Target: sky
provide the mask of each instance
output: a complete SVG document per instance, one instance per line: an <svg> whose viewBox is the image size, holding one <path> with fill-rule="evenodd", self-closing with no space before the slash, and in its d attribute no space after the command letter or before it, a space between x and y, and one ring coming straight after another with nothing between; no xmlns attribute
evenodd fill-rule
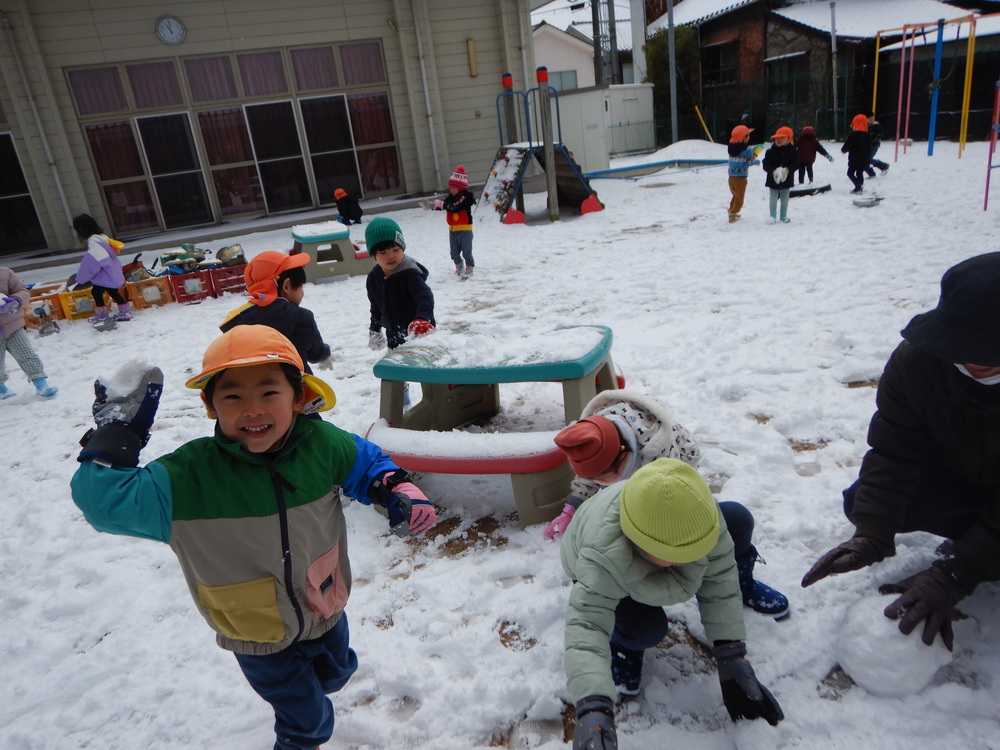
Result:
<svg viewBox="0 0 1000 750"><path fill-rule="evenodd" d="M838 654L851 647L848 612L877 588L928 566L939 539L923 533L900 535L897 555L881 564L800 589L799 581L819 555L852 534L841 508L841 493L857 476L880 373L909 318L936 305L942 272L967 257L996 249L1000 195L983 211L989 145L937 143L931 158L922 142L899 152L887 141L879 154L892 169L866 184L866 194L885 198L870 209L854 206L839 144L831 144L836 162L817 161L815 185L831 184L831 191L791 200L789 224L767 224L767 193L760 167L752 167L742 221L729 225L726 168L666 169L641 178L592 181L606 210L549 222L542 194L528 195L526 225L503 225L485 202L475 212L475 277L463 282L453 275L444 213L415 208L396 212L410 254L429 268L440 329L474 326L504 341L580 323L607 325L615 332L612 353L630 388L657 397L701 443L701 470L719 501L739 500L756 515L755 543L766 562L757 577L790 597L791 617L779 623L745 609L750 660L787 714L780 726L729 720L693 602L668 608L672 635L646 654L642 696L617 711L622 750L661 747L714 750L1000 747L1000 587L985 583L959 607L968 617L956 623L954 656L915 694L900 671L904 697L881 697L854 683L838 666ZM184 388L225 315L244 299L231 295L195 304L146 309L111 332L99 333L82 321L64 323L58 335L30 338L59 394L51 400L38 399L11 357L9 385L19 396L0 402L5 463L0 538L0 723L3 747L21 750L190 750L268 750L273 744L272 716L195 610L174 556L165 544L95 533L72 503L69 488L81 436L90 425L94 378L110 377L125 365L159 365L165 373L165 389L144 462L213 430L195 392ZM355 585L346 611L361 668L334 700L337 722L330 748L347 750L567 748L562 729L568 697L563 668L563 626L569 583L542 525L519 527L507 477L423 475L416 481L439 508L441 522L424 538L402 540L389 533L384 517L356 502L346 508ZM313 310L336 361L327 377L339 397L329 419L362 436L379 415L379 383L371 370L380 355L367 349L368 306L361 276L307 285L303 305ZM502 413L487 430L556 431L564 418L557 384L503 385ZM288 228L205 242L210 251L239 242L249 255L292 247ZM724 144L682 142L636 161L726 157ZM864 617L857 647L879 652L872 641L896 636L893 623ZM60 280L76 269L69 267L24 272L28 282ZM468 165L473 183L485 180L490 164ZM897 675L885 673L872 684L885 688Z"/></svg>

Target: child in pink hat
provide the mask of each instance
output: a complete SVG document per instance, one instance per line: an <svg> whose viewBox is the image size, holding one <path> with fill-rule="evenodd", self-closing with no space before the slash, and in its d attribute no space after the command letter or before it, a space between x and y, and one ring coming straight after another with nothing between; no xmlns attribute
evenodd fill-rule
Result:
<svg viewBox="0 0 1000 750"><path fill-rule="evenodd" d="M444 198L443 205L449 227L451 257L455 265L455 273L463 280L468 279L473 273L475 265L472 250L472 209L475 203L474 195L468 188L469 182L464 165L458 165L448 181L449 195Z"/></svg>

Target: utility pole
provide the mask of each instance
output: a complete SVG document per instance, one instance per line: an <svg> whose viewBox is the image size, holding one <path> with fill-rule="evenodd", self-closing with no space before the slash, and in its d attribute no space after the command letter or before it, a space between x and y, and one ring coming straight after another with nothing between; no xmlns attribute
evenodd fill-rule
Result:
<svg viewBox="0 0 1000 750"><path fill-rule="evenodd" d="M831 22L832 69L833 97L834 137L835 141L839 139L840 127L840 122L838 112L838 92L837 69L837 40L835 10L835 0L830 0Z"/></svg>
<svg viewBox="0 0 1000 750"><path fill-rule="evenodd" d="M673 20L673 10L674 0L667 0L668 28L669 67L670 89L671 129L671 142L676 143L678 139L677 86L677 80L674 25Z"/></svg>

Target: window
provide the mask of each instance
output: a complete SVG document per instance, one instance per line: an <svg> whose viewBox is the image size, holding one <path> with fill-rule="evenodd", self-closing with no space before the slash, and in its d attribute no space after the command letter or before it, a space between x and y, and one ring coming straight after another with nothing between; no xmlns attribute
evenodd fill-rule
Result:
<svg viewBox="0 0 1000 750"><path fill-rule="evenodd" d="M736 42L726 42L703 48L702 56L702 77L704 86L719 86L735 84L737 80L738 51Z"/></svg>
<svg viewBox="0 0 1000 750"><path fill-rule="evenodd" d="M126 71L135 105L139 109L174 106L182 104L183 100L177 75L173 62L156 62L142 64L126 65Z"/></svg>
<svg viewBox="0 0 1000 750"><path fill-rule="evenodd" d="M209 102L236 98L237 92L230 57L213 57L211 58L191 58L183 60L192 97L195 102Z"/></svg>
<svg viewBox="0 0 1000 750"><path fill-rule="evenodd" d="M0 254L45 248L46 243L33 201L28 190L28 185L10 133L2 133L0 137L0 225L5 230L0 233Z"/></svg>
<svg viewBox="0 0 1000 750"><path fill-rule="evenodd" d="M345 85L352 86L386 82L386 78L382 61L381 50L378 42L357 44L345 44L340 47L341 56L345 79Z"/></svg>
<svg viewBox="0 0 1000 750"><path fill-rule="evenodd" d="M572 90L578 88L577 77L577 73L574 69L565 71L549 72L549 82L550 86L560 92Z"/></svg>
<svg viewBox="0 0 1000 750"><path fill-rule="evenodd" d="M807 56L803 51L765 60L767 73L767 95L769 104L786 104L794 102L798 96L808 94L807 90L797 91L799 80L802 73L807 74L806 64ZM802 83L807 86L807 78Z"/></svg>
<svg viewBox="0 0 1000 750"><path fill-rule="evenodd" d="M334 88L338 87L338 80L333 50L331 47L291 49L291 58L298 90L303 91L311 91Z"/></svg>
<svg viewBox="0 0 1000 750"><path fill-rule="evenodd" d="M288 88L285 77L283 63L280 52L271 52L237 55L244 90L247 96L283 95L288 93Z"/></svg>
<svg viewBox="0 0 1000 750"><path fill-rule="evenodd" d="M70 71L68 77L71 91L80 116L102 114L127 110L128 107L118 68L114 67Z"/></svg>

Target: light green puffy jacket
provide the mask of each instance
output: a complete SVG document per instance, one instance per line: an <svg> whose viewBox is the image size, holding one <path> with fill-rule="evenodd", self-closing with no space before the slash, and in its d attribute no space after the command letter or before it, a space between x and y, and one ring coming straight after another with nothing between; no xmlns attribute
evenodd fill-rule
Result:
<svg viewBox="0 0 1000 750"><path fill-rule="evenodd" d="M604 695L614 700L618 695L610 673L610 640L615 622L615 609L619 601L626 597L651 606L667 606L697 598L702 623L709 640L745 640L746 634L733 543L720 512L720 535L717 543L706 557L680 566L664 568L648 561L624 534L620 525L620 497L624 481L603 490L583 504L573 517L561 544L561 557L564 571L574 581L567 610L565 633L565 664L569 691L574 702L591 695Z"/></svg>

